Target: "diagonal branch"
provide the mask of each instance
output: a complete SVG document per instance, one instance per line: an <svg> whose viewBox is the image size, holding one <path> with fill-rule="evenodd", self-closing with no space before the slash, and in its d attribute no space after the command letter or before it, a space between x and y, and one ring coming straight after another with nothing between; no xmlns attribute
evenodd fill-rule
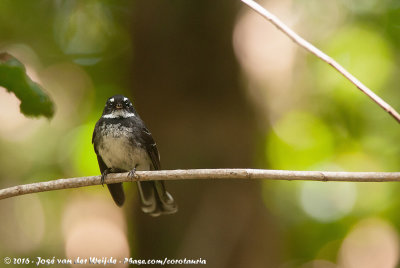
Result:
<svg viewBox="0 0 400 268"><path fill-rule="evenodd" d="M173 170L151 171L139 171L135 173L136 177L134 181L171 180L211 179L241 179L250 180L254 179L275 180L290 180L325 181L354 182L387 182L400 181L400 172L336 172L314 171L298 171L276 170L248 169L194 169L190 170ZM55 180L15 186L3 189L0 189L0 199L3 199L26 194L65 189L75 188L87 186L100 185L101 176L92 176L88 177L81 177ZM106 179L106 183L130 182L133 181L127 177L128 173L121 173L117 174L109 174Z"/></svg>
<svg viewBox="0 0 400 268"><path fill-rule="evenodd" d="M243 2L274 25L281 31L285 34L297 44L316 56L333 67L335 69L359 89L393 117L396 121L400 123L400 115L397 111L362 83L342 66L333 59L304 39L295 32L281 21L274 15L253 0L240 0Z"/></svg>

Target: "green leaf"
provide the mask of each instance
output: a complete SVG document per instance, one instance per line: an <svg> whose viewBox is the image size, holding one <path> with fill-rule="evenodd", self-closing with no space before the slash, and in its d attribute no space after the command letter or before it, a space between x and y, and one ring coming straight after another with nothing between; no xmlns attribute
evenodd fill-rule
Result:
<svg viewBox="0 0 400 268"><path fill-rule="evenodd" d="M52 117L54 113L54 104L50 98L37 83L34 83L27 75L24 65L14 57L7 53L0 53L0 86L4 87L9 92L13 92L21 102L20 107L20 111L26 116L44 116L48 118Z"/></svg>

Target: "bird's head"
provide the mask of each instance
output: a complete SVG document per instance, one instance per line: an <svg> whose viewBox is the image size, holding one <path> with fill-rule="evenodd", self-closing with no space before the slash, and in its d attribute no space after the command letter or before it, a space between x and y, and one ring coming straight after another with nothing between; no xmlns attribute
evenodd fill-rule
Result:
<svg viewBox="0 0 400 268"><path fill-rule="evenodd" d="M107 100L102 116L104 118L127 118L137 116L134 108L131 101L126 97L122 95L116 95L111 97Z"/></svg>

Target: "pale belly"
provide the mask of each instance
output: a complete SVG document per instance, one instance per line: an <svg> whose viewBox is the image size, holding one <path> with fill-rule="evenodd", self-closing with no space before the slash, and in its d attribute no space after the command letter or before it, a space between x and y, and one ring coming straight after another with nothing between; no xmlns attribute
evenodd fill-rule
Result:
<svg viewBox="0 0 400 268"><path fill-rule="evenodd" d="M133 148L131 144L126 136L115 137L111 136L107 136L102 138L102 146L99 146L98 151L99 154L102 158L107 167L112 168L117 168L129 171L137 167L137 170L150 170L151 165L151 161L146 151L139 147Z"/></svg>

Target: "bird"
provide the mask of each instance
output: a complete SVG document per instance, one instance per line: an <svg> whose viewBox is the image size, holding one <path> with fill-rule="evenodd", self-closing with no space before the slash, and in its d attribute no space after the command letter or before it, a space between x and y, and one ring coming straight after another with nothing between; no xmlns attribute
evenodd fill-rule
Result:
<svg viewBox="0 0 400 268"><path fill-rule="evenodd" d="M104 184L107 174L127 172L130 178L134 178L136 171L155 170L161 170L160 156L152 135L146 127L143 121L139 116L129 98L122 95L115 95L107 99L102 115L95 125L92 137L92 141L101 173L101 183ZM177 206L172 196L166 189L164 181L138 181L137 183L141 204L142 211L152 216L157 216L165 214L172 214L177 212ZM107 186L115 203L120 207L125 203L125 196L122 183L114 183Z"/></svg>

